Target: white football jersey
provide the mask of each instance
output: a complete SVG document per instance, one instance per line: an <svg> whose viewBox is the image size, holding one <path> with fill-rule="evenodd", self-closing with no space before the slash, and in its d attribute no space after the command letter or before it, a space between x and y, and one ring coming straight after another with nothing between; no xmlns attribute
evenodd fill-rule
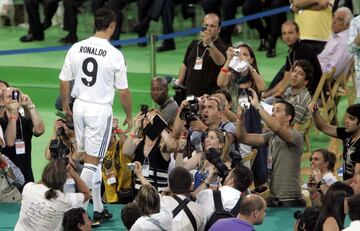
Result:
<svg viewBox="0 0 360 231"><path fill-rule="evenodd" d="M59 78L64 81L69 81L75 79L74 87L71 93L72 97L80 99L87 102L103 104L113 103L115 93L115 89L124 89L128 88L127 75L127 70L124 58L121 52L111 45L108 40L96 37L94 36L74 44L67 53Z"/></svg>

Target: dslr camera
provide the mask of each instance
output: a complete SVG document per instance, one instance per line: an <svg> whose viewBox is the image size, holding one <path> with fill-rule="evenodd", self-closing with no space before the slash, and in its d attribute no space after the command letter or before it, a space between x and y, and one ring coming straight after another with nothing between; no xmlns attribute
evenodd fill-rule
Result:
<svg viewBox="0 0 360 231"><path fill-rule="evenodd" d="M56 139L52 139L50 142L49 148L51 157L53 159L62 159L67 160L67 157L66 157L69 153L70 152L69 147L68 149L60 138Z"/></svg>
<svg viewBox="0 0 360 231"><path fill-rule="evenodd" d="M230 170L221 159L220 157L220 153L214 148L209 148L209 149L205 154L206 158L210 163L214 165L218 172L218 174L221 178L225 179L228 174L229 174Z"/></svg>
<svg viewBox="0 0 360 231"><path fill-rule="evenodd" d="M182 109L179 116L180 116L180 119L185 120L183 121L189 122L197 120L197 117L199 109L199 102L198 98L192 95L186 98L186 102L187 100L189 102L189 106L185 108Z"/></svg>

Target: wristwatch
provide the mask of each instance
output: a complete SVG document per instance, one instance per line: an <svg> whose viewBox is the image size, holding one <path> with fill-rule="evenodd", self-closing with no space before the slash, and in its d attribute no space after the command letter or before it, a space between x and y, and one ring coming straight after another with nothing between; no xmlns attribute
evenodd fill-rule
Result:
<svg viewBox="0 0 360 231"><path fill-rule="evenodd" d="M208 44L209 49L210 48L214 48L215 46L213 42L212 42Z"/></svg>

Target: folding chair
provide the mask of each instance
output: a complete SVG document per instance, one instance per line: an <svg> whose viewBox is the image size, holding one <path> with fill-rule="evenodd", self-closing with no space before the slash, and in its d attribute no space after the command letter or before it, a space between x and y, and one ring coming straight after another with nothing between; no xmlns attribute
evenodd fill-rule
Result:
<svg viewBox="0 0 360 231"><path fill-rule="evenodd" d="M308 121L303 124L297 124L299 123L294 124L293 129L297 130L298 131L303 133L304 140L307 150L306 148L306 152L310 152L311 151L310 144L310 139L309 137L310 129L312 125L312 119L310 118L309 117Z"/></svg>

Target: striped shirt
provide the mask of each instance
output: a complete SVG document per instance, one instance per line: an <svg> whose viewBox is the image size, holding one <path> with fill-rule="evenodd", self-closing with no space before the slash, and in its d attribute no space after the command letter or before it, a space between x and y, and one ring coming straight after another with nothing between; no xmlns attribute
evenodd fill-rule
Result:
<svg viewBox="0 0 360 231"><path fill-rule="evenodd" d="M295 117L292 123L296 123L303 124L308 121L311 116L307 108L308 105L311 101L311 96L307 88L302 89L298 91L293 90L289 87L284 94L284 100L285 100L294 106L295 112Z"/></svg>

